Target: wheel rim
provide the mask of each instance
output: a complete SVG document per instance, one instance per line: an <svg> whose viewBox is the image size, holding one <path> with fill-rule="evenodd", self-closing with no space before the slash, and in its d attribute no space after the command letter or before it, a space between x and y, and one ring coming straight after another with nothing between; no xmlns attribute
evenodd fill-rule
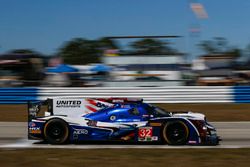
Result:
<svg viewBox="0 0 250 167"><path fill-rule="evenodd" d="M177 144L175 145L185 144L187 140L188 136L188 130L185 124L180 122L178 123L174 123L167 125L164 131L164 136L168 144Z"/></svg>
<svg viewBox="0 0 250 167"><path fill-rule="evenodd" d="M51 127L51 130L50 130L48 135L52 138L55 139L60 139L62 137L64 129L63 131L63 127L61 127L57 125L53 127Z"/></svg>
<svg viewBox="0 0 250 167"><path fill-rule="evenodd" d="M64 140L66 132L67 132L67 128L66 130L65 126L58 122L53 122L55 123L51 123L47 126L46 130L47 128L47 132L46 134L47 138L51 141L52 140L59 143Z"/></svg>

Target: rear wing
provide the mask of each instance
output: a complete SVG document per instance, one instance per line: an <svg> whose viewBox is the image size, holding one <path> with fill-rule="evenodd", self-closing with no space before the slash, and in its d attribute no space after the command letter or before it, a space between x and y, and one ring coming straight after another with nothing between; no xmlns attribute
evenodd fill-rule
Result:
<svg viewBox="0 0 250 167"><path fill-rule="evenodd" d="M49 99L42 101L38 101L34 102L32 101L28 101L27 109L28 113L28 122L29 122L33 119L38 117L38 113L39 115L40 116L45 116L45 112L47 112L51 114L49 115L53 115L53 109L51 105L47 105L50 103L51 103L51 99ZM41 114L42 107L44 112L42 113Z"/></svg>

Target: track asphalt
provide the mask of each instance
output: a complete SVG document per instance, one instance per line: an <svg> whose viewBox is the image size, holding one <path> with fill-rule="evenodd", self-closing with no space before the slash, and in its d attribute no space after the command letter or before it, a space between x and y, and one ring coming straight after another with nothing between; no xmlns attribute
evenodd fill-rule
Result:
<svg viewBox="0 0 250 167"><path fill-rule="evenodd" d="M52 148L75 149L91 149L122 148L147 148L170 149L174 148L178 149L183 148L250 148L250 122L210 122L217 128L217 132L222 139L223 140L220 145L216 146L179 146L157 145L131 145L125 144L127 145L119 144L80 144L58 145L54 145L44 144L34 141L27 140L27 122L0 122L0 148L4 149L19 148Z"/></svg>

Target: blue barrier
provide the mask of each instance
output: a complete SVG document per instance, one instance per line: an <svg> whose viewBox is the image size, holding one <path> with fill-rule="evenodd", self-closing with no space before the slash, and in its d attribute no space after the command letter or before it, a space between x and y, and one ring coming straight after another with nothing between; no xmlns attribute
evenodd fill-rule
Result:
<svg viewBox="0 0 250 167"><path fill-rule="evenodd" d="M122 97L139 98L143 98L145 102L156 103L250 103L250 86L236 86L232 87L226 86L177 86L175 87L154 87L156 88L148 87L139 88L131 87L127 87L115 88L109 87L77 88L71 88L67 87L55 88L50 87L48 88L41 87L35 88L0 88L0 104L24 104L28 101L34 101L43 100L49 97L64 97L66 98L73 97L92 98L97 97L101 98L110 97Z"/></svg>
<svg viewBox="0 0 250 167"><path fill-rule="evenodd" d="M250 86L237 86L233 87L234 92L233 90L233 92L234 102L237 103L250 103Z"/></svg>
<svg viewBox="0 0 250 167"><path fill-rule="evenodd" d="M26 101L36 101L38 97L39 88L0 88L0 104L23 104L28 102Z"/></svg>

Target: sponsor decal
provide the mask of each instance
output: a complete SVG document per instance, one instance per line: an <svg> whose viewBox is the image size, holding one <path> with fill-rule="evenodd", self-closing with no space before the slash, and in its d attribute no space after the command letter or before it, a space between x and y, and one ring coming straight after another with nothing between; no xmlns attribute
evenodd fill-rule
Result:
<svg viewBox="0 0 250 167"><path fill-rule="evenodd" d="M152 141L158 141L158 136L152 136Z"/></svg>
<svg viewBox="0 0 250 167"><path fill-rule="evenodd" d="M111 121L113 121L117 118L116 117L115 115L111 115L110 118Z"/></svg>
<svg viewBox="0 0 250 167"><path fill-rule="evenodd" d="M87 99L86 102L85 106L88 111L91 112L95 112L103 108L104 108L114 105L112 104L108 104L110 103L103 102L100 100Z"/></svg>
<svg viewBox="0 0 250 167"><path fill-rule="evenodd" d="M158 127L162 125L162 123L150 123L150 126Z"/></svg>
<svg viewBox="0 0 250 167"><path fill-rule="evenodd" d="M146 137L145 139L139 140L142 141L158 141L158 136L153 136L151 137Z"/></svg>
<svg viewBox="0 0 250 167"><path fill-rule="evenodd" d="M41 134L41 130L40 127L29 127L29 133L32 134Z"/></svg>
<svg viewBox="0 0 250 167"><path fill-rule="evenodd" d="M138 140L141 141L152 141L153 129L152 127L141 127L140 129L139 127L138 134Z"/></svg>
<svg viewBox="0 0 250 167"><path fill-rule="evenodd" d="M196 141L188 141L189 144L196 144L198 142Z"/></svg>
<svg viewBox="0 0 250 167"><path fill-rule="evenodd" d="M84 129L74 129L74 130L73 134L76 135L87 135L89 133L88 130Z"/></svg>
<svg viewBox="0 0 250 167"><path fill-rule="evenodd" d="M29 122L29 127L35 127L37 125L33 122Z"/></svg>
<svg viewBox="0 0 250 167"><path fill-rule="evenodd" d="M122 99L113 99L112 102L115 103L123 103L125 101Z"/></svg>
<svg viewBox="0 0 250 167"><path fill-rule="evenodd" d="M105 103L97 102L96 106L100 108L105 108L109 106L104 104Z"/></svg>
<svg viewBox="0 0 250 167"><path fill-rule="evenodd" d="M28 109L29 111L29 115L35 117L37 113L40 109L39 110L40 106L38 105L33 105Z"/></svg>
<svg viewBox="0 0 250 167"><path fill-rule="evenodd" d="M58 107L68 108L66 107L71 108L80 108L82 102L79 100L60 100L56 101L56 107L60 108Z"/></svg>
<svg viewBox="0 0 250 167"><path fill-rule="evenodd" d="M29 111L32 112L38 112L39 110L39 105L31 105L33 106L29 108Z"/></svg>
<svg viewBox="0 0 250 167"><path fill-rule="evenodd" d="M128 135L120 138L123 140L130 140L134 138L135 134L134 132L133 132Z"/></svg>

